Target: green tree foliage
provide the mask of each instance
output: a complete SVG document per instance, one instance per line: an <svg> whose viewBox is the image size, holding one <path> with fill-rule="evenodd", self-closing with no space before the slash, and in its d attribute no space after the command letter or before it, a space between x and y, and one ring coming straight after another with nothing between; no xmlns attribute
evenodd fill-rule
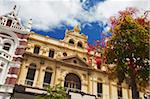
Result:
<svg viewBox="0 0 150 99"><path fill-rule="evenodd" d="M40 95L36 96L36 99L66 99L67 98L65 88L63 87L59 84L58 85L51 87L52 86L48 86L47 91L47 93L44 93Z"/></svg>
<svg viewBox="0 0 150 99"><path fill-rule="evenodd" d="M149 43L150 35L149 33L150 29L150 20L147 18L149 11L146 11L143 16L137 17L136 14L138 11L137 9L133 8L127 8L126 10L122 11L119 12L119 15L115 17L111 17L111 27L112 25L110 32L112 33L112 37L108 40L106 48L105 47L107 63L110 64L116 64L115 69L116 76L121 84L125 79L128 79L129 81L129 85L131 86L132 92L132 98L135 99L139 99L138 93L138 89L137 87L138 85L143 86L147 84L148 84L149 78L149 70L150 62L149 55L150 47Z"/></svg>

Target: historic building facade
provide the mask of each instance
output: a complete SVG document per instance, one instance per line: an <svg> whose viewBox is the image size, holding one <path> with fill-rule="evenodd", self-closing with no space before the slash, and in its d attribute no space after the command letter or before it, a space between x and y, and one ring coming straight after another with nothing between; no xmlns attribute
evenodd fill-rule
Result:
<svg viewBox="0 0 150 99"><path fill-rule="evenodd" d="M31 28L31 25L27 25L29 26L27 27L23 27L20 20L16 14L16 7L15 5L13 9L10 13L0 16L0 99L10 99L11 95L13 91L14 86L16 82L16 78L17 79L20 66L23 53L24 53L26 45L27 45L27 40L28 34ZM31 22L29 23L31 24Z"/></svg>
<svg viewBox="0 0 150 99"><path fill-rule="evenodd" d="M91 51L90 55L92 62L91 64L87 64L88 57L86 46L88 37L81 33L80 34L80 30L79 25L75 26L73 30L66 30L64 39L62 40L58 40L31 32L29 37L28 40L28 44L25 51L23 60L21 64L21 68L18 77L17 84L16 84L12 98L15 99L34 99L34 97L38 94L44 93L45 92L45 88L50 84L52 86L58 84L60 84L65 87L67 92L71 97L71 99L96 99L94 98L103 99L132 99L131 92L131 90L125 82L120 85L118 85L117 80L112 80L110 75L108 73L108 69L104 66L99 67L98 69L95 63L93 58L92 60L93 54ZM140 90L139 94L141 98L142 99L144 99L143 95L145 91L141 90Z"/></svg>
<svg viewBox="0 0 150 99"><path fill-rule="evenodd" d="M132 99L131 90L128 85L124 82L120 85L117 80L111 79L112 75L109 75L109 69L103 64L99 67L95 64L97 64L93 56L94 52L89 53L86 47L87 45L87 39L89 38L82 33L80 33L79 25L75 26L73 30L66 30L64 40L58 40L31 32L30 32L32 21L31 23L31 19L26 27L22 25L20 20L17 15L16 10L16 6L14 6L14 10L9 13L0 17L0 99L34 99L35 96L46 92L45 88L49 85L54 86L52 85L60 84L65 87L67 92L71 99L96 99L94 98L103 99ZM141 99L144 99L144 93L150 90L140 88L139 93ZM95 53L99 56L100 56L100 53ZM91 62L88 61L91 60Z"/></svg>

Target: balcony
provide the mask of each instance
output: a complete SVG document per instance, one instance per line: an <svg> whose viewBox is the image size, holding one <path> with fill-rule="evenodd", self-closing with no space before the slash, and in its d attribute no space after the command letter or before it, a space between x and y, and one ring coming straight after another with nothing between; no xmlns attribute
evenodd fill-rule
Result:
<svg viewBox="0 0 150 99"><path fill-rule="evenodd" d="M1 50L0 53L0 57L1 57L9 61L13 60L12 59L11 56L8 52Z"/></svg>
<svg viewBox="0 0 150 99"><path fill-rule="evenodd" d="M43 88L46 89L47 89L50 84L48 83L43 83Z"/></svg>
<svg viewBox="0 0 150 99"><path fill-rule="evenodd" d="M77 92L81 92L81 90L79 89L73 88L65 87L67 93L70 91Z"/></svg>
<svg viewBox="0 0 150 99"><path fill-rule="evenodd" d="M6 20L2 20L4 21L0 20L0 25L11 28L20 30L24 30L24 28L23 28L19 25L15 24L17 25L11 24L10 26L6 26Z"/></svg>
<svg viewBox="0 0 150 99"><path fill-rule="evenodd" d="M33 80L27 79L25 81L25 85L30 86L34 85L33 84Z"/></svg>

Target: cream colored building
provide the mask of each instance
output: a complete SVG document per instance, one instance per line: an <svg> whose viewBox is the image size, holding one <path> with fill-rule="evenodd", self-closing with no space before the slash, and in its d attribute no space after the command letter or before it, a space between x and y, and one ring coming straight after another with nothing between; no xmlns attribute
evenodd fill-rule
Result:
<svg viewBox="0 0 150 99"><path fill-rule="evenodd" d="M41 93L45 92L44 88L46 88L49 84L52 86L60 83L63 86L67 88L67 91L71 90L71 92L67 94L71 95L71 99L96 99L94 98L103 99L131 99L131 91L128 87L128 85L124 83L120 86L117 85L117 80L110 80L111 76L108 75L107 68L101 65L101 69L97 69L95 64L94 61L91 65L87 64L88 56L86 46L88 37L81 33L80 34L80 30L79 26L75 26L73 30L66 30L65 36L63 40L58 40L48 37L44 36L34 33L30 33L30 35L28 41L28 45L26 49L26 51L24 55L24 59L22 62L21 69L19 75L17 84L14 90L14 94L13 95L14 99L33 99L34 96ZM144 91L139 92L141 99L144 99L143 95ZM80 92L83 92L84 95L81 96ZM73 93L75 91L78 93ZM91 56L92 58L92 54L91 52Z"/></svg>

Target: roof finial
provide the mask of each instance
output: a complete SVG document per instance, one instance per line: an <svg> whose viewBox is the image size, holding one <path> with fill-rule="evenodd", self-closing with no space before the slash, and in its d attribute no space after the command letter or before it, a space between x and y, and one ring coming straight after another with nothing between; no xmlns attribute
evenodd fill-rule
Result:
<svg viewBox="0 0 150 99"><path fill-rule="evenodd" d="M32 20L31 18L28 22L27 27L26 25L26 29L29 33L32 27Z"/></svg>
<svg viewBox="0 0 150 99"><path fill-rule="evenodd" d="M16 14L18 16L20 9L20 5L19 7Z"/></svg>
<svg viewBox="0 0 150 99"><path fill-rule="evenodd" d="M74 25L74 32L76 32L80 33L80 27L78 23L75 27Z"/></svg>
<svg viewBox="0 0 150 99"><path fill-rule="evenodd" d="M16 10L16 5L14 5L13 10Z"/></svg>

